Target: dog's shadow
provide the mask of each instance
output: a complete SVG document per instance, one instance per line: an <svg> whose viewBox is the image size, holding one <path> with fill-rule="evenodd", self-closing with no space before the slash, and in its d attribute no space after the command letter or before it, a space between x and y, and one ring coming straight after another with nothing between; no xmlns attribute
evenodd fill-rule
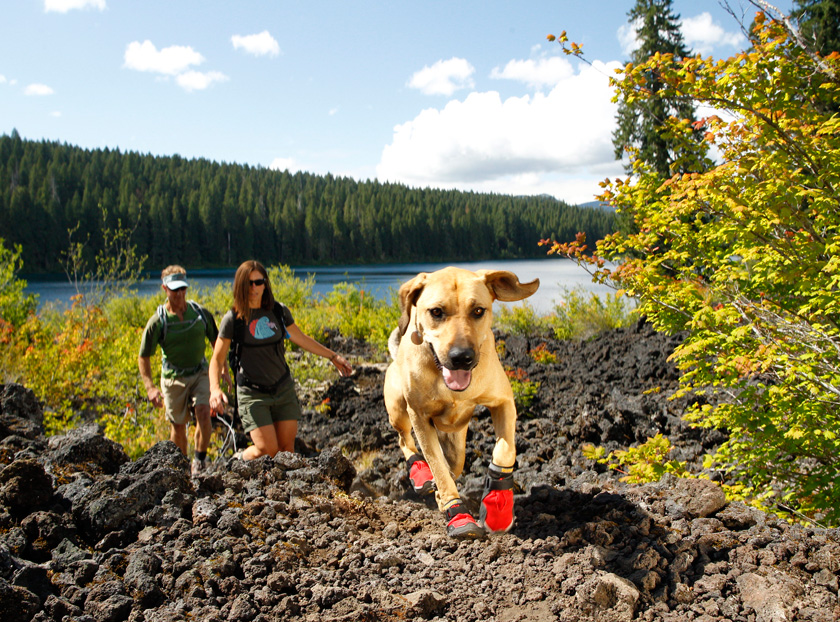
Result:
<svg viewBox="0 0 840 622"><path fill-rule="evenodd" d="M626 525L651 524L650 514L620 494L595 489L589 493L547 485L536 485L526 493L515 495L515 523L510 533L523 540L545 540L552 537L559 538L569 547L594 545L611 549L614 542L621 539L618 535ZM465 506L477 516L480 506L481 492L462 496ZM426 501L432 503L428 507L435 508L434 497Z"/></svg>
<svg viewBox="0 0 840 622"><path fill-rule="evenodd" d="M606 522L624 524L640 521L647 515L641 508L629 501L622 495L601 491L596 488L593 492L587 493L545 485L536 485L528 493L516 496L516 524L514 528L516 534L523 539L538 539L553 536L562 537L574 528Z"/></svg>

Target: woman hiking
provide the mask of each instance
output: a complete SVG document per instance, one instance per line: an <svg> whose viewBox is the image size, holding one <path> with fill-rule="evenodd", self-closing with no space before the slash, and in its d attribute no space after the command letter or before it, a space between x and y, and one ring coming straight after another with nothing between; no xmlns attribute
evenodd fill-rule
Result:
<svg viewBox="0 0 840 622"><path fill-rule="evenodd" d="M266 270L259 261L249 260L241 264L236 272L233 285L234 305L222 318L209 368L210 384L210 406L216 412L223 412L228 400L220 385L220 380L228 352L232 345L238 352L236 367L233 371L236 375L236 395L244 431L254 443L236 455L247 461L266 455L273 457L279 451L293 452L301 408L295 392L294 381L285 358L285 338L305 350L330 360L342 376L349 376L353 370L343 357L302 332L295 323L290 309L274 299Z"/></svg>

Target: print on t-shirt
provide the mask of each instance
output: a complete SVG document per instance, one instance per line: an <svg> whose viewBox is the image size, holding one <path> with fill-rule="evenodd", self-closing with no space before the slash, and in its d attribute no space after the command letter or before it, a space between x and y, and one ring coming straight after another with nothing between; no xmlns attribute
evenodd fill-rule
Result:
<svg viewBox="0 0 840 622"><path fill-rule="evenodd" d="M269 319L268 317L263 316L249 323L249 331L254 338L259 340L271 338L277 333L277 324Z"/></svg>

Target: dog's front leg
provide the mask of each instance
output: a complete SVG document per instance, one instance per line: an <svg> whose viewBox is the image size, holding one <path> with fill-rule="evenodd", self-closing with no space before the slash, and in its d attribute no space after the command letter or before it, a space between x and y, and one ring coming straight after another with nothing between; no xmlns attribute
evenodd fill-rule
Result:
<svg viewBox="0 0 840 622"><path fill-rule="evenodd" d="M447 534L451 537L461 539L471 539L483 537L484 531L469 512L462 504L448 461L441 446L439 435L429 416L420 416L415 412L411 413L414 432L436 482L437 489L435 494L438 507L445 515L447 523ZM463 464L463 457L455 460L459 471ZM463 432L455 434L456 438L466 438L466 427ZM463 450L458 453L463 456Z"/></svg>
<svg viewBox="0 0 840 622"><path fill-rule="evenodd" d="M417 440L423 455L428 463L436 483L436 499L440 510L444 512L446 505L460 498L447 461L440 444L437 433L429 416L420 414L409 407L408 411Z"/></svg>
<svg viewBox="0 0 840 622"><path fill-rule="evenodd" d="M491 461L498 466L505 468L514 466L516 458L515 436L516 412L515 405L512 399L489 408L494 428L496 440Z"/></svg>
<svg viewBox="0 0 840 622"><path fill-rule="evenodd" d="M516 459L515 434L516 411L512 398L490 409L496 437L496 443L494 448L492 461L488 468L480 509L480 524L489 532L507 532L512 528L514 520L513 481L513 473Z"/></svg>

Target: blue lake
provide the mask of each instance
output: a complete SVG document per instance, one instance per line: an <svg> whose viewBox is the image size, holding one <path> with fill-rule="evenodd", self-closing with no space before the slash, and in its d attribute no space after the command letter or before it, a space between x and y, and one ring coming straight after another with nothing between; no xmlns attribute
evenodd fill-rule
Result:
<svg viewBox="0 0 840 622"><path fill-rule="evenodd" d="M597 294L611 293L610 288L592 282L589 274L572 261L558 258L506 260L455 263L390 264L334 266L304 266L292 267L297 277L304 278L310 274L314 275L314 290L316 294L327 294L338 283L351 283L379 298L386 298L403 283L420 272L430 272L452 265L471 270L488 269L508 270L516 274L522 283L540 278L540 288L527 302L540 312L549 312L554 303L562 299L564 290L580 287ZM67 305L76 291L74 285L66 280L25 276L28 283L27 292L38 294L41 306L48 303ZM213 287L221 282L231 283L235 270L190 270L187 266L189 283L193 287ZM144 295L160 292L160 277L154 276L138 284L137 292Z"/></svg>

